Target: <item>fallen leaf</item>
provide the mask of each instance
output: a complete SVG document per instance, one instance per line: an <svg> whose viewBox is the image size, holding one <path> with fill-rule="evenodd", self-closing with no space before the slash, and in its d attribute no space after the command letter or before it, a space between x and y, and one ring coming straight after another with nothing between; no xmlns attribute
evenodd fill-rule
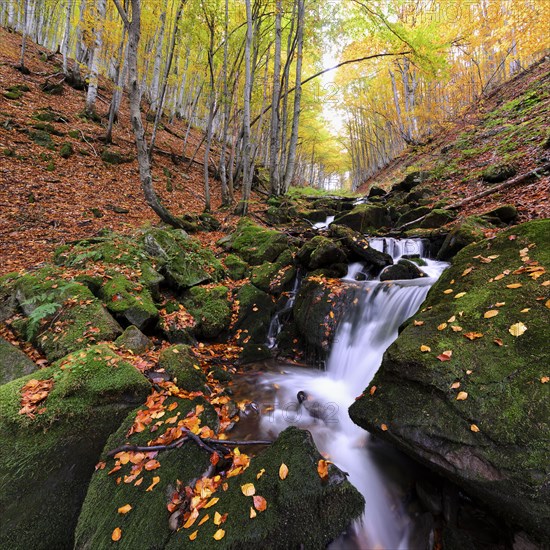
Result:
<svg viewBox="0 0 550 550"><path fill-rule="evenodd" d="M246 496L253 496L255 493L255 488L253 484L252 483L249 483L242 485L241 488L242 493Z"/></svg>
<svg viewBox="0 0 550 550"><path fill-rule="evenodd" d="M199 511L198 509L194 509L185 523L184 522L183 528L187 529L194 524L199 515Z"/></svg>
<svg viewBox="0 0 550 550"><path fill-rule="evenodd" d="M545 306L548 308L550 308L550 298L547 302L546 300Z"/></svg>
<svg viewBox="0 0 550 550"><path fill-rule="evenodd" d="M503 341L501 339L497 338L495 340L494 338L494 343L498 345L499 346L503 346Z"/></svg>
<svg viewBox="0 0 550 550"><path fill-rule="evenodd" d="M450 361L452 356L452 350L448 350L443 352L436 358L443 362L446 361Z"/></svg>
<svg viewBox="0 0 550 550"><path fill-rule="evenodd" d="M522 287L522 284L518 283L516 283L512 284L506 285L506 288L511 289L516 289Z"/></svg>
<svg viewBox="0 0 550 550"><path fill-rule="evenodd" d="M159 476L155 476L154 478L153 476L153 480L151 484L146 490L148 492L152 491L155 486L160 482L160 478Z"/></svg>
<svg viewBox="0 0 550 550"><path fill-rule="evenodd" d="M215 505L219 500L219 498L218 497L214 497L206 504L205 504L203 508L205 509L210 508L210 507Z"/></svg>
<svg viewBox="0 0 550 550"><path fill-rule="evenodd" d="M456 316L454 315L450 318L449 318L447 322L450 323L452 323L456 321Z"/></svg>
<svg viewBox="0 0 550 550"><path fill-rule="evenodd" d="M129 504L127 504L123 506L118 508L118 513L121 514L127 514L131 509L132 511L132 506Z"/></svg>
<svg viewBox="0 0 550 550"><path fill-rule="evenodd" d="M468 397L468 393L464 391L462 391L457 394L456 400L463 401L461 400L466 400Z"/></svg>
<svg viewBox="0 0 550 550"><path fill-rule="evenodd" d="M322 459L318 461L317 470L319 475L322 479L326 479L328 476L328 464L326 460Z"/></svg>
<svg viewBox="0 0 550 550"><path fill-rule="evenodd" d="M209 520L210 517L209 514L206 514L200 521L198 524L199 527ZM218 512L215 513L218 514ZM217 525L219 525L218 523Z"/></svg>
<svg viewBox="0 0 550 550"><path fill-rule="evenodd" d="M476 433L480 431L479 427L475 424L471 424L470 429L472 432Z"/></svg>
<svg viewBox="0 0 550 550"><path fill-rule="evenodd" d="M477 332L469 332L463 334L464 337L470 340L474 340L483 337L483 333Z"/></svg>
<svg viewBox="0 0 550 550"><path fill-rule="evenodd" d="M525 333L527 329L527 326L521 322L511 325L509 329L509 333L514 336L518 337Z"/></svg>
<svg viewBox="0 0 550 550"><path fill-rule="evenodd" d="M428 346L423 344L423 345L420 346L420 351L424 353L426 352L430 352L431 350L432 349Z"/></svg>
<svg viewBox="0 0 550 550"><path fill-rule="evenodd" d="M220 513L216 511L214 515L213 521L215 525L219 526L222 522L223 517Z"/></svg>
<svg viewBox="0 0 550 550"><path fill-rule="evenodd" d="M496 303L495 304L496 307L501 307L505 305L505 302L498 302Z"/></svg>
<svg viewBox="0 0 550 550"><path fill-rule="evenodd" d="M519 312L523 313L526 313L530 311L530 308L525 308Z"/></svg>
<svg viewBox="0 0 550 550"><path fill-rule="evenodd" d="M189 540L193 541L194 540L196 539L198 534L198 530L195 530L194 532L189 535Z"/></svg>
<svg viewBox="0 0 550 550"><path fill-rule="evenodd" d="M145 470L150 471L156 469L160 467L160 464L157 460L153 459L151 460L149 460L144 466Z"/></svg>
<svg viewBox="0 0 550 550"><path fill-rule="evenodd" d="M438 331L442 331L443 330L447 327L447 323L441 323L437 328Z"/></svg>
<svg viewBox="0 0 550 550"><path fill-rule="evenodd" d="M456 325L452 325L451 328L454 332L461 332L463 330L461 326Z"/></svg>
<svg viewBox="0 0 550 550"><path fill-rule="evenodd" d="M499 312L498 310L490 310L484 313L484 318L488 319L496 316L500 313Z"/></svg>
<svg viewBox="0 0 550 550"><path fill-rule="evenodd" d="M257 480L261 478L265 472L265 470L263 467L258 473L256 476L256 478Z"/></svg>
<svg viewBox="0 0 550 550"><path fill-rule="evenodd" d="M372 396L376 392L377 388L377 386L373 385L370 389L369 394Z"/></svg>
<svg viewBox="0 0 550 550"><path fill-rule="evenodd" d="M122 532L120 528L118 527L114 529L111 536L111 539L116 542L120 540L122 535Z"/></svg>
<svg viewBox="0 0 550 550"><path fill-rule="evenodd" d="M260 512L266 511L265 510L267 506L267 502L265 498L261 496L257 495L256 494L253 498L254 508Z"/></svg>
<svg viewBox="0 0 550 550"><path fill-rule="evenodd" d="M460 382L457 381L455 382L451 385L451 389L458 389L460 386L461 385Z"/></svg>
<svg viewBox="0 0 550 550"><path fill-rule="evenodd" d="M387 431L388 429L387 425L385 424L381 424L380 428L381 428L382 431Z"/></svg>
<svg viewBox="0 0 550 550"><path fill-rule="evenodd" d="M254 518L258 515L257 514L253 507L250 507L250 511L249 516L252 520Z"/></svg>
<svg viewBox="0 0 550 550"><path fill-rule="evenodd" d="M222 529L220 529L216 531L216 532L213 536L214 539L217 540L221 540L225 535L225 531Z"/></svg>
<svg viewBox="0 0 550 550"><path fill-rule="evenodd" d="M418 321L416 320L413 322L414 326L420 326L424 325L424 321Z"/></svg>
<svg viewBox="0 0 550 550"><path fill-rule="evenodd" d="M469 274L473 269L473 267L468 267L470 268L465 269L463 273L462 272L462 277L463 277Z"/></svg>
<svg viewBox="0 0 550 550"><path fill-rule="evenodd" d="M282 463L279 469L279 476L281 480L282 480L286 479L287 476L289 471L287 466L285 465L287 464Z"/></svg>
<svg viewBox="0 0 550 550"><path fill-rule="evenodd" d="M457 299L458 299L466 295L466 292L462 292L457 294L456 294L454 298Z"/></svg>
<svg viewBox="0 0 550 550"><path fill-rule="evenodd" d="M544 384L549 382L550 381L550 377L548 376L543 376L542 378L541 376L540 382Z"/></svg>
<svg viewBox="0 0 550 550"><path fill-rule="evenodd" d="M474 372L471 370L467 370L466 373L468 375L470 375Z"/></svg>
<svg viewBox="0 0 550 550"><path fill-rule="evenodd" d="M447 289L442 293L447 294L451 294L453 291L453 289Z"/></svg>

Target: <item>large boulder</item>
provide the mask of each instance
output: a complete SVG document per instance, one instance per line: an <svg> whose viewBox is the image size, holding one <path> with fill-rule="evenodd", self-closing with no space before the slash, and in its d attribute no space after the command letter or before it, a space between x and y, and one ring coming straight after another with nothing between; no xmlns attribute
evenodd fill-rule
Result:
<svg viewBox="0 0 550 550"><path fill-rule="evenodd" d="M191 349L188 345L179 344L164 349L159 356L158 367L164 370L180 388L188 392L205 391L206 378L203 373L199 368L195 357L192 353Z"/></svg>
<svg viewBox="0 0 550 550"><path fill-rule="evenodd" d="M335 241L323 236L316 236L304 244L297 254L297 260L309 270L314 270L325 267L329 267L335 264L344 263L346 260L346 254L339 242Z"/></svg>
<svg viewBox="0 0 550 550"><path fill-rule="evenodd" d="M550 359L547 337L550 301L546 284L550 267L550 220L540 220L517 226L489 240L464 248L430 291L425 306L415 318L408 321L400 336L386 352L381 366L371 385L349 410L356 423L399 447L416 459L451 479L513 523L522 527L546 543L550 541L550 386L548 382Z"/></svg>
<svg viewBox="0 0 550 550"><path fill-rule="evenodd" d="M253 267L251 275L251 282L258 288L270 294L277 295L287 289L294 279L296 275L296 270L293 264L294 262L291 251L287 249L279 256L275 262L265 262L259 266Z"/></svg>
<svg viewBox="0 0 550 550"><path fill-rule="evenodd" d="M410 173L400 182L393 187L392 190L409 192L415 187L427 181L431 176L430 172L426 171L415 171Z"/></svg>
<svg viewBox="0 0 550 550"><path fill-rule="evenodd" d="M196 336L208 339L213 339L218 337L229 328L231 320L231 308L228 296L229 290L226 286L219 285L208 287L196 287L192 288L187 292L183 301L185 307L195 320L194 332Z"/></svg>
<svg viewBox="0 0 550 550"><path fill-rule="evenodd" d="M275 301L270 295L259 289L252 284L249 283L242 286L237 293L236 297L239 307L239 313L234 328L240 344L265 344L267 340L267 336L272 316L275 309Z"/></svg>
<svg viewBox="0 0 550 550"><path fill-rule="evenodd" d="M228 236L221 239L219 242L226 250L230 250L234 252L251 265L259 265L265 262L274 262L282 252L288 248L288 237L284 234L274 230L270 230L255 224L247 218L243 218L238 224L235 232Z"/></svg>
<svg viewBox="0 0 550 550"><path fill-rule="evenodd" d="M502 182L516 175L517 171L516 167L510 164L505 163L503 164L495 164L488 167L483 170L481 177L482 181L486 183L493 184Z"/></svg>
<svg viewBox="0 0 550 550"><path fill-rule="evenodd" d="M2 528L0 532L0 547L15 549L69 549L73 547L73 533L85 494L96 463L109 435L116 430L129 411L145 398L150 389L150 383L133 366L122 360L105 345L100 345L70 355L52 366L0 387L0 435L2 442L0 449L0 507L2 515ZM22 390L28 393L33 386L34 382L53 381L53 386L40 402L35 413L22 414Z"/></svg>
<svg viewBox="0 0 550 550"><path fill-rule="evenodd" d="M484 231L489 228L488 222L479 216L469 216L456 224L446 237L437 255L437 259L446 261L450 259L467 245L483 240L486 237Z"/></svg>
<svg viewBox="0 0 550 550"><path fill-rule="evenodd" d="M30 374L39 368L33 361L32 361L21 350L4 339L0 337L0 385L4 384L20 377Z"/></svg>
<svg viewBox="0 0 550 550"><path fill-rule="evenodd" d="M153 345L151 340L135 326L132 325L127 327L121 336L119 336L115 342L117 346L125 348L135 354L139 354L143 353Z"/></svg>
<svg viewBox="0 0 550 550"><path fill-rule="evenodd" d="M426 275L416 264L415 262L405 259L400 259L397 263L386 268L380 275L380 281L401 280L407 280L425 277Z"/></svg>
<svg viewBox="0 0 550 550"><path fill-rule="evenodd" d="M371 232L391 224L387 208L382 206L371 204L360 204L350 211L339 216L335 219L335 223L346 226L361 233Z"/></svg>

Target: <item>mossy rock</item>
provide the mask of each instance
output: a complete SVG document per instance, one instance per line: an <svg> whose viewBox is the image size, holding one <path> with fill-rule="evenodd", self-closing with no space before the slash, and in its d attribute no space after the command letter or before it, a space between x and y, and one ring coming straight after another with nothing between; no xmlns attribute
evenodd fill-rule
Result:
<svg viewBox="0 0 550 550"><path fill-rule="evenodd" d="M0 337L0 385L4 384L21 377L30 374L38 369L37 365L29 359L27 355L14 345Z"/></svg>
<svg viewBox="0 0 550 550"><path fill-rule="evenodd" d="M122 275L114 275L102 286L99 292L101 297L109 311L116 316L123 318L129 323L136 326L141 330L153 324L158 319L158 313L149 290L140 283L131 282Z"/></svg>
<svg viewBox="0 0 550 550"><path fill-rule="evenodd" d="M274 230L267 229L255 224L246 217L240 220L234 233L221 240L221 245L227 250L233 251L252 266L259 265L265 262L273 262L284 250L288 248L288 237L284 234Z"/></svg>
<svg viewBox="0 0 550 550"><path fill-rule="evenodd" d="M242 286L237 292L236 297L239 303L239 311L237 320L234 328L239 335L239 341L243 343L265 344L271 320L275 308L275 304L274 300L270 295L259 289L252 284L249 283Z"/></svg>
<svg viewBox="0 0 550 550"><path fill-rule="evenodd" d="M113 340L122 333L122 329L102 305L85 286L59 278L58 272L53 268L46 267L20 277L16 284L16 295L19 305L29 320L27 324L27 336L45 355L51 361L61 358L71 352L100 341ZM50 322L55 318L55 323Z"/></svg>
<svg viewBox="0 0 550 550"><path fill-rule="evenodd" d="M520 526L548 545L550 538L550 384L546 383L550 361L548 342L548 287L541 286L550 268L550 220L538 220L514 227L492 239L468 246L455 257L452 265L432 288L420 313L407 322L399 337L387 351L380 368L371 384L377 387L376 394L368 389L350 408L350 415L356 423L388 441L455 482L513 524ZM449 361L441 361L436 357L448 350L453 352ZM421 353L420 344L428 346L432 351ZM462 327L455 332L444 324Z"/></svg>
<svg viewBox="0 0 550 550"><path fill-rule="evenodd" d="M74 153L74 149L70 143L64 142L66 143L63 143L60 149L59 153L62 158L67 159L71 157Z"/></svg>
<svg viewBox="0 0 550 550"><path fill-rule="evenodd" d="M89 481L108 436L117 429L123 419L150 392L150 384L133 366L122 360L106 346L102 345L78 352L49 367L0 387L0 434L3 444L0 450L2 465L0 473L0 505L3 527L0 531L0 547L15 549L69 549L73 547L73 533ZM55 383L48 396L39 406L46 409L33 419L19 413L21 406L21 388L32 379L40 380L53 379Z"/></svg>
<svg viewBox="0 0 550 550"><path fill-rule="evenodd" d="M194 330L196 336L208 339L214 339L220 336L224 332L228 330L231 320L231 307L228 297L229 289L222 285L213 287L193 287L187 292L183 301L185 307L194 318L196 323Z"/></svg>
<svg viewBox="0 0 550 550"><path fill-rule="evenodd" d="M408 211L400 216L398 220L396 225L399 227L405 224L407 224L416 220L423 216L429 215L432 210L430 207L422 206Z"/></svg>
<svg viewBox="0 0 550 550"><path fill-rule="evenodd" d="M130 162L134 159L125 156L115 151L109 149L105 149L101 155L101 160L105 163L111 165L118 165Z"/></svg>
<svg viewBox="0 0 550 550"><path fill-rule="evenodd" d="M41 130L30 130L28 133L29 138L36 143L36 144L51 150L55 149L55 144L51 136L48 132Z"/></svg>
<svg viewBox="0 0 550 550"><path fill-rule="evenodd" d="M482 181L492 184L499 183L504 181L516 175L517 171L516 167L510 164L498 164L487 167L489 168L484 169L481 175Z"/></svg>
<svg viewBox="0 0 550 550"><path fill-rule="evenodd" d="M135 326L133 325L127 327L121 336L116 339L115 344L128 350L135 354L139 354L143 353L152 346L152 341Z"/></svg>
<svg viewBox="0 0 550 550"><path fill-rule="evenodd" d="M20 90L17 90L13 91L5 91L3 94L4 98L11 100L16 100L20 99L23 95L23 94Z"/></svg>
<svg viewBox="0 0 550 550"><path fill-rule="evenodd" d="M18 273L10 273L0 277L0 324L16 314L18 305L16 297L16 292L15 283L21 275Z"/></svg>
<svg viewBox="0 0 550 550"><path fill-rule="evenodd" d="M286 250L277 258L276 262L266 262L259 266L252 268L251 281L257 288L274 295L278 295L286 289L287 289L296 276L296 270L293 266L293 258L290 250Z"/></svg>
<svg viewBox="0 0 550 550"><path fill-rule="evenodd" d="M448 210L438 209L433 209L427 215L419 224L421 228L429 228L427 229L437 228L441 227L453 221L455 217L454 213Z"/></svg>
<svg viewBox="0 0 550 550"><path fill-rule="evenodd" d="M94 473L80 515L75 536L75 549L112 549L111 533L118 526L122 531L121 543L127 548L154 549L164 549L172 533L169 526L170 513L166 508L177 486L178 479L184 485L191 485L207 471L210 465L209 454L192 443L187 443L181 448L159 453L156 458L161 464L159 469L149 471L143 470L139 477L144 480L138 487L131 483L116 483L116 477L130 475L132 463L125 464L116 476L108 474L114 465L114 459L106 456L107 452L127 442L136 445L147 445L148 441L160 436L174 424L161 424L154 433L150 429L153 424L141 433L135 433L128 437L127 433L135 421L137 411L132 411L115 434L106 443L103 458L107 464L105 468ZM199 416L202 426L207 424L215 433L218 428L217 416L212 406L202 398L184 399L171 396L162 403L166 407L174 407L169 414L183 419L199 404L205 409ZM117 513L118 508L130 504L133 509L123 516ZM151 491L146 490L158 475L159 482Z"/></svg>
<svg viewBox="0 0 550 550"><path fill-rule="evenodd" d="M368 194L368 198L371 199L374 197L383 197L387 195L387 191L380 187L374 185L370 187Z"/></svg>
<svg viewBox="0 0 550 550"><path fill-rule="evenodd" d="M160 355L158 365L167 372L180 388L190 392L197 391L204 391L206 382L206 378L200 369L195 368L198 363L189 346L181 344L166 348Z"/></svg>
<svg viewBox="0 0 550 550"><path fill-rule="evenodd" d="M224 262L228 276L234 280L239 280L243 279L247 276L248 272L248 264L243 260L234 254L228 254L225 259Z"/></svg>
<svg viewBox="0 0 550 550"><path fill-rule="evenodd" d="M144 247L146 252L157 260L161 272L172 286L180 290L184 290L200 284L216 282L223 277L223 267L210 250L203 247L200 241L191 238L182 230L172 230L155 228L147 231L143 238Z"/></svg>
<svg viewBox="0 0 550 550"><path fill-rule="evenodd" d="M346 254L339 242L333 240L319 235L306 242L298 252L296 258L300 263L310 270L314 270L325 267L329 267L334 264L343 263L347 260Z"/></svg>
<svg viewBox="0 0 550 550"><path fill-rule="evenodd" d="M456 225L452 229L445 239L437 256L437 260L449 260L467 245L477 242L485 238L484 230L489 228L488 222L479 216L469 216Z"/></svg>
<svg viewBox="0 0 550 550"><path fill-rule="evenodd" d="M508 204L497 207L482 216L489 221L495 219L505 224L509 224L515 222L518 216L517 208L514 205Z"/></svg>
<svg viewBox="0 0 550 550"><path fill-rule="evenodd" d="M244 364L258 362L269 359L273 357L273 352L264 344L252 343L248 343L243 345L242 351L239 357L239 363Z"/></svg>
<svg viewBox="0 0 550 550"><path fill-rule="evenodd" d="M367 233L390 225L391 221L386 207L378 205L368 204L359 204L352 210L341 215L336 218L334 223L346 226L361 233Z"/></svg>
<svg viewBox="0 0 550 550"><path fill-rule="evenodd" d="M66 122L66 120L58 113L47 107L43 109L40 109L33 114L33 119L43 122Z"/></svg>
<svg viewBox="0 0 550 550"><path fill-rule="evenodd" d="M384 269L380 275L380 281L403 280L408 280L426 277L426 274L412 261L405 259L400 259L397 263Z"/></svg>
<svg viewBox="0 0 550 550"><path fill-rule="evenodd" d="M391 191L400 191L409 192L415 187L427 181L431 177L431 173L427 171L415 171L410 173L400 182L393 187Z"/></svg>
<svg viewBox="0 0 550 550"><path fill-rule="evenodd" d="M211 510L206 510L199 516L198 523L208 511L211 517L217 510L221 515L227 513L227 519L222 526L225 532L224 538L214 544L224 549L243 550L253 548L260 548L268 550L301 548L306 549L324 548L347 528L353 520L361 515L364 505L364 499L347 480L345 474L331 463L327 480L321 479L317 472L318 461L322 459L314 444L309 432L290 427L280 434L276 442L252 460L250 465L242 475L228 479L228 491L216 493L220 500ZM213 548L213 535L219 528L211 520L196 528L199 532L195 541L189 542L189 530L182 529L173 535L166 546L166 550L184 547ZM267 500L267 509L250 520L250 510L253 506L253 499L243 495L241 488L245 483L253 483L256 493ZM279 468L283 462L288 468L288 476L282 481L279 476ZM257 480L257 475L262 469L266 472Z"/></svg>

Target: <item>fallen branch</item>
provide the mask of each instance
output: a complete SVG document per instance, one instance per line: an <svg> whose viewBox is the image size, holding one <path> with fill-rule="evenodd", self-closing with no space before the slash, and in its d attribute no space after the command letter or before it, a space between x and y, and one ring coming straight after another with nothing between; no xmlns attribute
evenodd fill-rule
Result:
<svg viewBox="0 0 550 550"><path fill-rule="evenodd" d="M81 129L79 129L79 131L81 135L84 142L88 144L91 148L95 156L97 157L99 156L97 152L93 146L87 139L85 135Z"/></svg>
<svg viewBox="0 0 550 550"><path fill-rule="evenodd" d="M550 163L546 163L542 167L534 169L524 174L479 193L452 204L443 207L442 210L454 210L460 208L464 205L508 188L521 184L536 177L539 178L544 176L550 169ZM412 226L425 219L431 212L428 213L397 228L395 231L400 232L407 228Z"/></svg>

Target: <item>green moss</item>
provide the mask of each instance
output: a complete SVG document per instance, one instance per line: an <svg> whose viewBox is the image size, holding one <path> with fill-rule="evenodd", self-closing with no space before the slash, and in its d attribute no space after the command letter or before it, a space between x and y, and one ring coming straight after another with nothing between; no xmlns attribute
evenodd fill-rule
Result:
<svg viewBox="0 0 550 550"><path fill-rule="evenodd" d="M228 239L222 239L222 243L225 248L233 251L251 265L259 265L267 261L272 263L288 246L288 239L286 235L277 231L267 229L255 224L247 218L243 218L238 224L235 232Z"/></svg>
<svg viewBox="0 0 550 550"><path fill-rule="evenodd" d="M259 266L252 268L251 281L256 287L266 292L277 295L284 291L294 279L296 275L296 271L293 265L293 255L288 249L279 256L275 262L266 262Z"/></svg>
<svg viewBox="0 0 550 550"><path fill-rule="evenodd" d="M50 134L42 130L32 130L28 132L29 138L33 141L38 145L45 147L51 150L55 149L55 144L52 139Z"/></svg>
<svg viewBox="0 0 550 550"><path fill-rule="evenodd" d="M114 151L106 149L102 152L101 156L101 160L107 164L112 165L117 165L130 162L133 160L126 157Z"/></svg>
<svg viewBox="0 0 550 550"><path fill-rule="evenodd" d="M73 532L92 471L107 438L131 409L147 395L150 385L134 367L122 361L105 346L98 346L75 354L52 366L0 387L0 433L3 443L0 454L3 467L0 472L0 502L3 528L0 532L0 546L13 549L36 548L72 548ZM46 410L33 419L18 413L21 406L21 388L32 378L40 380L54 379L53 388L41 406Z"/></svg>
<svg viewBox="0 0 550 550"><path fill-rule="evenodd" d="M252 284L245 284L238 291L236 297L239 303L239 313L235 328L239 337L239 341L244 343L265 344L269 327L272 315L275 309L275 303L273 298L269 295L256 287Z"/></svg>
<svg viewBox="0 0 550 550"><path fill-rule="evenodd" d="M228 254L224 261L229 277L234 280L240 280L246 277L248 272L248 264L236 255L234 254Z"/></svg>
<svg viewBox="0 0 550 550"><path fill-rule="evenodd" d="M66 159L70 157L74 154L74 150L71 144L66 142L64 143L63 143L60 149L59 153L62 158Z"/></svg>
<svg viewBox="0 0 550 550"><path fill-rule="evenodd" d="M196 320L195 335L209 339L217 338L222 333L228 329L231 321L231 309L228 297L229 288L223 286L219 286L207 288L198 286L190 289L187 293L183 302L186 308Z"/></svg>
<svg viewBox="0 0 550 550"><path fill-rule="evenodd" d="M198 367L196 359L192 353L191 347L181 344L164 349L159 358L159 367L164 369L176 382L179 387L187 391L204 391L206 379L201 370L194 367Z"/></svg>
<svg viewBox="0 0 550 550"><path fill-rule="evenodd" d="M386 207L370 204L360 204L350 211L339 216L335 219L335 223L349 227L359 232L364 233L390 225L391 221Z"/></svg>
<svg viewBox="0 0 550 550"><path fill-rule="evenodd" d="M38 369L38 366L25 355L21 350L2 338L0 336L0 385L1 385L31 373Z"/></svg>
<svg viewBox="0 0 550 550"><path fill-rule="evenodd" d="M457 255L452 266L431 289L422 311L407 323L399 338L387 351L380 369L372 383L378 389L372 397L368 392L349 409L354 421L399 445L414 456L449 476L507 517L542 538L550 538L547 520L550 510L543 486L550 473L547 457L550 452L550 385L541 383L550 362L547 341L548 311L542 277L537 279L520 269L527 262L520 257L520 250L525 249L530 259L548 271L550 267L550 220L540 220L518 226L498 235L495 239L468 246ZM519 321L528 328L525 333L515 338L509 331ZM451 361L441 362L435 357L447 350L453 350ZM449 327L439 330L443 323L463 327L456 333ZM471 341L463 335L478 331L482 336ZM458 391L467 391L467 399L462 401L456 399ZM499 311L495 317L485 318L484 313L491 310ZM420 344L428 345L432 352L420 353ZM472 423L480 428L478 434L470 430ZM389 427L386 433L379 428L382 422ZM513 289L506 286L516 283L523 286ZM461 385L456 390L451 387L456 381Z"/></svg>

